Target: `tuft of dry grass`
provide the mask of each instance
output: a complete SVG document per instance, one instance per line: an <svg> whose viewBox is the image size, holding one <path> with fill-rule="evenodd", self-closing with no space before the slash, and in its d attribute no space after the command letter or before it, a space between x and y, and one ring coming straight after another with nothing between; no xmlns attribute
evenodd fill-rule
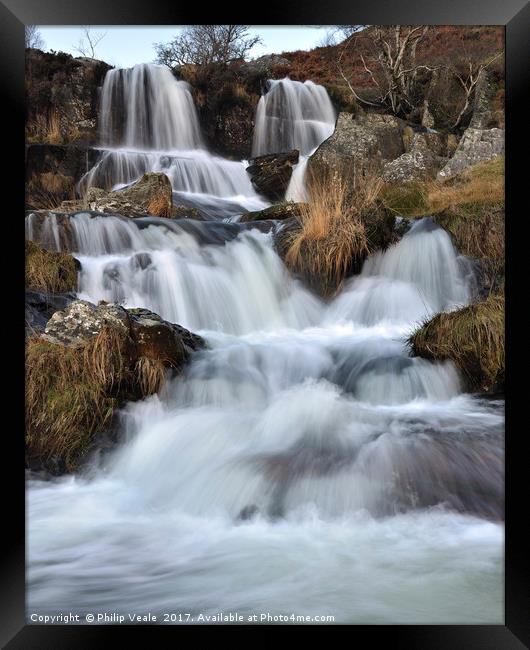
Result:
<svg viewBox="0 0 530 650"><path fill-rule="evenodd" d="M64 138L61 129L60 118L57 109L53 108L44 113L39 113L30 121L26 124L27 140L33 142L44 142L59 145L64 144Z"/></svg>
<svg viewBox="0 0 530 650"><path fill-rule="evenodd" d="M164 217L168 218L171 217L171 203L168 199L164 194L161 193L156 195L151 198L148 204L147 209L148 214L155 216Z"/></svg>
<svg viewBox="0 0 530 650"><path fill-rule="evenodd" d="M135 373L140 390L143 395L150 395L159 392L165 382L167 371L162 361L144 356L140 356L135 365Z"/></svg>
<svg viewBox="0 0 530 650"><path fill-rule="evenodd" d="M378 197L382 182L375 177L365 178L356 183L355 175L344 169L325 170L311 174L308 180L309 202L300 205L299 221L302 228L293 234L289 247L285 255L285 262L292 270L305 276L308 281L325 295L332 295L340 286L343 280L350 271L359 268L370 250L363 219L364 213L373 207Z"/></svg>
<svg viewBox="0 0 530 650"><path fill-rule="evenodd" d="M67 253L54 252L46 250L31 241L26 241L25 287L48 293L63 293L77 290L77 280L78 262L73 256Z"/></svg>
<svg viewBox="0 0 530 650"><path fill-rule="evenodd" d="M86 452L97 433L103 432L110 427L115 408L125 399L137 399L156 393L165 381L166 373L162 362L141 357L135 362L132 341L121 330L111 326L105 326L99 334L81 345L70 347L50 342L41 336L29 339L26 346L26 447L29 458L41 458L53 465L62 464L67 471L73 471L82 455Z"/></svg>
<svg viewBox="0 0 530 650"><path fill-rule="evenodd" d="M484 301L470 305L457 311L438 314L424 324L410 336L409 342L414 355L433 360L451 360L463 373L471 390L485 391L502 390L504 382L505 362L504 311L504 294L492 294Z"/></svg>

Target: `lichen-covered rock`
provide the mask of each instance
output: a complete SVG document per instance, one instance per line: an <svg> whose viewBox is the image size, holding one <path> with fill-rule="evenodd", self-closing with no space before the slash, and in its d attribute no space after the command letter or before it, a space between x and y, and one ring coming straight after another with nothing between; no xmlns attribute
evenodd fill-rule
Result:
<svg viewBox="0 0 530 650"><path fill-rule="evenodd" d="M382 177L385 182L394 183L404 183L422 180L434 179L437 173L446 161L440 154L443 149L443 145L440 138L435 137L439 134L426 132L427 133L414 133L411 138L408 151L394 160L385 163L382 170Z"/></svg>
<svg viewBox="0 0 530 650"><path fill-rule="evenodd" d="M322 168L335 169L350 167L356 174L364 174L378 171L387 162L395 159L405 153L403 137L405 122L395 116L369 113L354 116L343 112L339 114L335 130L331 137L324 142L311 157L308 164L308 173L316 174L322 173Z"/></svg>
<svg viewBox="0 0 530 650"><path fill-rule="evenodd" d="M504 153L504 130L498 128L486 129L468 128L464 133L453 156L442 169L438 173L437 180L444 181L454 176L465 169L481 162L487 161Z"/></svg>
<svg viewBox="0 0 530 650"><path fill-rule="evenodd" d="M102 303L99 306L84 300L76 300L65 309L57 312L51 317L46 326L43 338L50 342L68 346L73 346L81 344L100 333L105 326L115 327L124 333L129 333L129 319L127 311L119 305Z"/></svg>
<svg viewBox="0 0 530 650"><path fill-rule="evenodd" d="M148 215L163 217L171 217L173 212L172 188L168 177L163 173L146 173L136 182L132 185L123 189L109 192L95 187L89 189L84 200L85 207L93 211L120 215L128 217L136 217Z"/></svg>
<svg viewBox="0 0 530 650"><path fill-rule="evenodd" d="M76 299L75 293L50 293L25 289L25 332L26 338L42 334L44 331L47 323L51 317L57 310L61 310L67 308L69 304Z"/></svg>
<svg viewBox="0 0 530 650"><path fill-rule="evenodd" d="M249 161L250 163L246 170L256 191L273 201L283 199L291 178L294 166L298 163L299 157L299 153L296 149L290 152L273 154L257 157Z"/></svg>
<svg viewBox="0 0 530 650"><path fill-rule="evenodd" d="M241 223L254 222L265 220L284 220L300 216L300 209L303 204L294 202L283 202L271 206L262 210L258 211L247 212L241 216L240 221Z"/></svg>
<svg viewBox="0 0 530 650"><path fill-rule="evenodd" d="M473 103L473 113L469 124L469 128L478 129L487 129L492 127L495 123L493 116L493 101L495 94L495 89L490 75L487 70L483 69L480 73L475 91Z"/></svg>

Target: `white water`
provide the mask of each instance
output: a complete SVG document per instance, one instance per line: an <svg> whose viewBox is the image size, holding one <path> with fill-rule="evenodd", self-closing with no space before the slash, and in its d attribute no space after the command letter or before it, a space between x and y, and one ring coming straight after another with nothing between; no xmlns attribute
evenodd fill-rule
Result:
<svg viewBox="0 0 530 650"><path fill-rule="evenodd" d="M464 395L454 366L409 358L405 339L416 323L434 311L452 308L468 300L466 278L447 234L427 221L419 222L397 245L367 261L362 271L329 306L322 303L288 275L272 248L271 237L251 230L219 246L175 223L170 225L79 215L71 219L71 243L81 261L80 295L94 301L105 299L152 308L166 318L198 331L206 338L211 348L197 355L184 376L171 382L161 395L127 407L123 417L123 441L118 450L84 475L50 482L32 481L28 494L29 612L208 613L335 615L335 622L382 623L502 623L502 525L495 520L502 515L502 404ZM240 512L256 508L255 517L241 521ZM56 239L60 247L60 224L55 225ZM28 236L38 236L30 222Z"/></svg>
<svg viewBox="0 0 530 650"><path fill-rule="evenodd" d="M253 156L285 152L296 149L300 152L300 159L294 170L285 196L285 200L299 202L308 200L305 184L305 176L308 159L322 142L331 136L335 128L336 116L334 108L324 87L309 81L303 83L286 78L281 80L268 80L268 92L261 97L257 108L252 152Z"/></svg>
<svg viewBox="0 0 530 650"><path fill-rule="evenodd" d="M197 114L188 84L175 79L167 66L142 64L129 69L115 69L107 73L102 90L101 107L101 158L81 180L79 188L83 194L91 187L101 187L105 189L118 189L135 181L147 172L162 172L167 174L176 193L176 202L195 204L209 216L237 214L249 210L259 210L269 205L253 188L246 170L246 161L233 162L211 154L207 151L202 138Z"/></svg>

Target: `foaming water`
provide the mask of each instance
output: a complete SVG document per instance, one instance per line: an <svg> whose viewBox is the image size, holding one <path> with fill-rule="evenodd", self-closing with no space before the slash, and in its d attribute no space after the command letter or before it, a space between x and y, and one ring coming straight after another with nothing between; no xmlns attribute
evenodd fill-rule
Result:
<svg viewBox="0 0 530 650"><path fill-rule="evenodd" d="M196 355L184 375L169 382L161 394L123 409L121 446L88 467L84 475L30 483L28 495L29 611L121 612L258 613L335 616L335 623L502 623L503 612L502 578L503 510L503 404L464 395L455 366L409 357L406 337L427 314L468 302L466 275L447 234L428 221L420 222L394 247L367 260L362 271L331 304L323 303L291 278L274 252L271 237L255 231L239 232L233 224L210 224L187 230L177 222L77 215L65 223L53 220L39 227L28 217L28 236L69 247L81 261L80 295L91 300L105 299L149 308L202 334L210 347Z"/></svg>

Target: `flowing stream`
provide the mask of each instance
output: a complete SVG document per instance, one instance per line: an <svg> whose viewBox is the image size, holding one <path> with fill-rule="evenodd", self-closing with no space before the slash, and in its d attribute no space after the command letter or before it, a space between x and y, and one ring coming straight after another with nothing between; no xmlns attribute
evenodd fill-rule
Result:
<svg viewBox="0 0 530 650"><path fill-rule="evenodd" d="M94 459L82 474L46 481L28 480L28 612L156 614L162 623L164 614L214 615L220 612L265 615L334 616L334 623L503 623L503 402L465 394L455 366L410 357L406 338L420 322L436 312L453 309L472 300L472 278L465 260L457 254L447 233L427 218L415 223L397 245L370 258L333 301L324 304L288 273L274 249L272 235L214 221L191 225L176 221L77 214L65 226L50 216L41 228L28 216L27 235L56 249L69 248L81 262L78 296L95 302L102 299L147 308L204 336L210 347L196 355L183 375L168 382L160 394L125 407L121 417L121 441L116 450ZM171 131L151 133L149 124L164 123L165 105L145 114L139 72L112 71L104 82L108 98L136 96L135 128L162 145L180 146ZM211 160L193 126L195 114L178 83L161 98L170 102L174 92L182 103L180 138L195 138L194 164ZM111 105L107 106L106 132L116 134ZM237 184L240 172L223 165L228 177ZM256 143L271 142L261 134L258 109Z"/></svg>

